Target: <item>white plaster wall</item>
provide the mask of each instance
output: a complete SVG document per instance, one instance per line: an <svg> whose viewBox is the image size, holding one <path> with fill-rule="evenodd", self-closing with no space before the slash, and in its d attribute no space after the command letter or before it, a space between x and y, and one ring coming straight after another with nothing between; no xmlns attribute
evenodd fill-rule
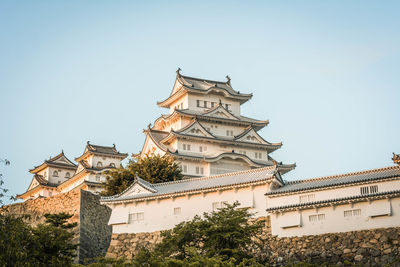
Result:
<svg viewBox="0 0 400 267"><path fill-rule="evenodd" d="M240 101L226 98L225 96L213 94L204 95L188 94L188 108L192 110L202 111L205 112L211 109L211 102L215 102L214 107L216 107L219 105L219 101L221 98L221 101L225 108L225 104L229 104L230 106L229 108L230 112L236 115L240 115ZM207 108L199 107L197 107L197 100L199 100L202 102L207 100L208 104Z"/></svg>
<svg viewBox="0 0 400 267"><path fill-rule="evenodd" d="M74 175L74 171L65 169L49 167L47 172L49 173L47 174L49 178L48 180L50 183L59 184L67 180L73 176ZM57 171L58 175L58 177L55 177L54 175L54 171ZM66 173L68 173L70 174L69 178L67 178L65 177Z"/></svg>
<svg viewBox="0 0 400 267"><path fill-rule="evenodd" d="M271 214L271 226L272 234L282 237L292 236L313 235L327 233L343 232L388 227L400 227L400 198L394 198L392 199L375 200L370 203L368 201L351 204L340 205L333 207L325 207L317 209L310 209L299 211L289 212L281 214ZM392 216L388 216L368 217L367 212L369 205L379 204L390 201ZM288 217L292 217L300 213L301 215L301 227L280 228L280 223L288 219ZM344 211L358 209L361 209L361 215L352 217L344 217ZM325 219L321 221L310 222L309 216L315 214L325 214Z"/></svg>
<svg viewBox="0 0 400 267"><path fill-rule="evenodd" d="M196 215L202 215L203 213L212 211L212 203L215 202L227 201L231 204L237 200L242 203L253 203L253 207L250 211L257 213L256 217L266 216L266 205L264 193L267 191L268 185L264 184L253 188L249 187L240 189L236 191L233 189L225 191L208 193L204 195L200 194L193 195L189 198L186 196L175 198L164 199L159 201L153 200L148 202L144 201L136 204L132 203L120 204L116 206L112 206L112 216L124 216L130 213L144 212L144 220L125 224L117 224L113 225L113 233L129 233L150 232L169 229L173 228L177 224L183 221L191 220ZM181 207L181 215L174 215L174 208Z"/></svg>
<svg viewBox="0 0 400 267"><path fill-rule="evenodd" d="M300 203L299 198L303 195L315 194L315 201L327 200L331 199L340 198L351 196L355 196L360 195L360 188L365 186L369 186L378 185L378 192L383 192L388 191L395 190L400 188L400 179L397 180L385 181L365 184L359 185L346 185L342 187L322 190L319 191L315 190L305 193L300 193L296 192L289 195L277 196L270 195L268 199L269 207L273 207L294 204Z"/></svg>
<svg viewBox="0 0 400 267"><path fill-rule="evenodd" d="M173 113L175 109L186 109L188 108L188 96L186 93L185 95L176 100L172 103L170 105L170 114L172 114ZM183 104L183 108L182 107Z"/></svg>
<svg viewBox="0 0 400 267"><path fill-rule="evenodd" d="M237 126L231 125L220 124L207 122L201 122L202 125L214 135L219 136L224 138L228 138L228 137L233 139L233 137L242 133L246 130L246 127ZM227 135L226 131L229 130L233 131L233 135L235 136L227 136ZM215 127L216 125L217 127L217 128Z"/></svg>
<svg viewBox="0 0 400 267"><path fill-rule="evenodd" d="M244 154L243 151L246 151L246 155L250 158L258 161L262 161L267 162L268 160L267 155L267 151L259 149L246 148L237 146L228 145L224 145L207 141L199 141L183 139L178 139L177 147L179 154L199 156L215 157L221 154L226 152L231 153L233 149L237 153ZM183 150L183 144L190 144L191 148L190 151L186 150ZM255 152L258 152L262 154L262 159L255 158ZM207 147L207 151L200 152L200 146L204 147L205 146ZM173 148L176 149L176 147Z"/></svg>
<svg viewBox="0 0 400 267"><path fill-rule="evenodd" d="M97 163L100 162L102 163L102 168L110 166L111 163L114 163L115 167L119 167L120 165L120 159L106 156L93 156L92 163L93 161L93 167L97 167Z"/></svg>

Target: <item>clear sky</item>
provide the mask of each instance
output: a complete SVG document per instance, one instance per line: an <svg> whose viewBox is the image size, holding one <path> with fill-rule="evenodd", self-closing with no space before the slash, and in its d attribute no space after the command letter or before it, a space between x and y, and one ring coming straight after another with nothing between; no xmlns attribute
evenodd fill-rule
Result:
<svg viewBox="0 0 400 267"><path fill-rule="evenodd" d="M77 1L12 1L2 0L0 6L0 158L8 158L12 165L0 167L11 194L24 193L33 176L27 170L64 150L68 158L73 159L82 153L87 140L95 144L108 145L115 143L121 152L137 153L144 143L143 129L161 114L168 112L156 106L156 102L168 97L174 82L176 69L180 67L184 75L221 80L229 73L234 89L244 93L254 93L253 99L242 106L243 115L271 122L260 134L270 142L283 142L283 147L271 155L276 159L288 163L297 162L297 169L284 176L288 180L309 178L388 166L392 165L392 152L400 153L400 1L233 1Z"/></svg>

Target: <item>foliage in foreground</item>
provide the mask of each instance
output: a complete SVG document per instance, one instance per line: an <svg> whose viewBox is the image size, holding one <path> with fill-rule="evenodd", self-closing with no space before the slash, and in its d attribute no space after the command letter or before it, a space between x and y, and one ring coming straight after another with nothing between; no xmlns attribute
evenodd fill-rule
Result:
<svg viewBox="0 0 400 267"><path fill-rule="evenodd" d="M175 162L171 156L167 154L163 156L152 154L140 159L136 162L131 160L126 167L122 167L108 171L107 174L107 180L103 191L101 194L104 196L110 196L118 194L124 190L131 184L132 184L137 174L141 178L151 183L157 183L173 181L182 179L183 175L180 166Z"/></svg>
<svg viewBox="0 0 400 267"><path fill-rule="evenodd" d="M261 241L255 237L262 232L263 222L261 221L251 223L249 220L253 215L246 209L238 209L239 203L235 203L210 213L204 213L202 217L198 216L194 217L191 221L183 222L173 228L162 233L163 241L157 245L153 251L143 248L131 262L127 262L122 259L115 260L109 259L102 259L89 265L93 267L108 266L263 266L264 260L254 256L254 250L262 246Z"/></svg>
<svg viewBox="0 0 400 267"><path fill-rule="evenodd" d="M16 216L0 214L0 266L71 266L77 246L71 242L74 236L69 230L76 227L76 223L70 224L66 221L73 216L65 213L59 214L45 214L46 220L45 224L40 224L36 227L32 227L25 222L26 216L14 217Z"/></svg>

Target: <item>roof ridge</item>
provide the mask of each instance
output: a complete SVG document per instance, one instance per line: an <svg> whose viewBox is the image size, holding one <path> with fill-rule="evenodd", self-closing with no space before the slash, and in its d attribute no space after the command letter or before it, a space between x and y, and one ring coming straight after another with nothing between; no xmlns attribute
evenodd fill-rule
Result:
<svg viewBox="0 0 400 267"><path fill-rule="evenodd" d="M179 75L185 79L186 78L196 80L198 81L209 82L217 83L228 84L226 80L226 82L213 80L206 79L193 77L185 75Z"/></svg>
<svg viewBox="0 0 400 267"><path fill-rule="evenodd" d="M400 168L400 166L387 166L389 167L385 167L367 170L360 171L347 173L342 174L338 174L329 176L319 177L307 179L299 180L287 181L286 184L294 184L305 183L309 182L326 180L343 177L346 177L354 175L364 174L377 172L385 170L394 169Z"/></svg>
<svg viewBox="0 0 400 267"><path fill-rule="evenodd" d="M181 183L186 182L203 180L207 180L211 179L237 175L250 173L255 172L260 172L268 169L272 169L276 166L272 165L274 166L269 166L260 168L250 169L242 171L233 172L215 175L209 176L198 177L196 178L184 179L173 181L161 183L152 184L152 185L157 186L162 186L172 184Z"/></svg>

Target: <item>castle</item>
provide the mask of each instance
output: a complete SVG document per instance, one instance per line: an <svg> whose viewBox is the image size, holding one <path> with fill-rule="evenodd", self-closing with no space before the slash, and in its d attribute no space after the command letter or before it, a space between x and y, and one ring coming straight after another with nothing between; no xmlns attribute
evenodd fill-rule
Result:
<svg viewBox="0 0 400 267"><path fill-rule="evenodd" d="M105 171L121 166L121 161L126 158L128 154L118 152L115 146L104 146L94 145L87 142L83 154L75 159L77 164L68 159L62 152L30 170L33 175L32 180L27 190L16 197L23 199L23 200L32 199L39 197L50 197L60 193L64 193L76 189L80 188L84 190L96 193L101 192L105 178Z"/></svg>
<svg viewBox="0 0 400 267"><path fill-rule="evenodd" d="M253 94L245 94L233 90L229 76L225 82L202 79L181 75L179 68L172 91L168 98L158 103L160 107L169 108L169 114L160 117L144 131L146 137L142 150L133 157L141 158L151 154L171 155L180 166L184 175L184 180L156 184L152 184L138 177L126 190L115 196L100 198L100 203L112 209L108 223L112 228L113 238L109 250L120 246L119 242L129 235L138 235L142 233L158 233L204 212L215 211L228 203L241 202L241 207L248 208L259 218L266 219L270 225L270 234L280 237L294 237L396 227L400 227L400 155L393 154L394 166L324 177L287 182L281 176L295 168L296 164L284 164L273 159L270 154L281 147L283 143L270 143L259 135L258 131L269 124L267 120L262 121L242 116L240 111L241 105L251 98ZM28 190L19 197L25 200L41 197L49 197L76 189L81 189L95 193L101 191L105 171L119 166L127 154L118 152L115 146L97 146L88 142L82 155L75 158L76 164L68 159L63 152L31 170L34 176ZM121 255L127 255L122 249Z"/></svg>
<svg viewBox="0 0 400 267"><path fill-rule="evenodd" d="M141 152L134 156L139 157L144 157L149 154L153 153L162 155L169 154L181 165L183 173L186 177L199 177L215 175L264 167L273 166L275 161L270 155L274 151L282 147L282 143L270 143L260 136L257 132L268 125L268 120L258 120L241 115L241 105L252 99L252 94L245 94L233 89L231 85L231 79L227 75L227 81L223 82L197 78L182 75L178 69L174 85L168 98L157 103L159 107L169 108L169 115L163 115L156 119L153 126L149 125L148 129L144 130L146 138ZM282 174L295 168L295 164L287 164L277 163Z"/></svg>

